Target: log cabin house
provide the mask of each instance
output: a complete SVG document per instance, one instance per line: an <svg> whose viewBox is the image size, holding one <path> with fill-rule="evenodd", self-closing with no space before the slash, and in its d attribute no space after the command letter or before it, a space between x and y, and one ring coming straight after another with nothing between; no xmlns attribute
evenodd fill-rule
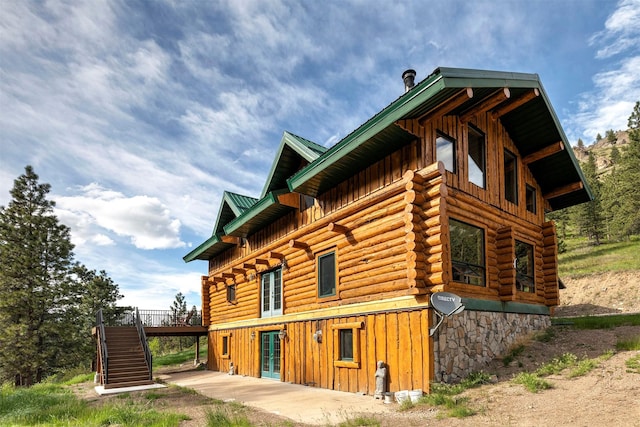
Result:
<svg viewBox="0 0 640 427"><path fill-rule="evenodd" d="M481 368L493 358L505 353L519 336L550 326L550 312L558 303L557 244L554 223L545 220L545 213L591 200L591 193L537 74L446 68L439 68L421 82L413 84L414 70L404 72L405 93L329 149L285 131L261 195L257 198L224 192L212 236L184 257L184 261L208 260L208 274L202 277L203 326L208 327L208 369L344 391L374 394L377 360L387 366L387 391L428 389L431 381L456 381ZM461 314L449 317L433 337L428 336L435 319L429 295L442 290L460 295L466 308Z"/></svg>

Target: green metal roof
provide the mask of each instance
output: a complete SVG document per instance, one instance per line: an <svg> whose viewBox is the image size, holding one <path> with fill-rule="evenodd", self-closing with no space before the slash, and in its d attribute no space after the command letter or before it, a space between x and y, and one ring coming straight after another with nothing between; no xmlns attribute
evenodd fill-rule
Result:
<svg viewBox="0 0 640 427"><path fill-rule="evenodd" d="M194 260L209 260L234 245L230 243L226 243L221 240L221 235L217 234L212 236L182 258L186 263Z"/></svg>
<svg viewBox="0 0 640 427"><path fill-rule="evenodd" d="M394 124L397 120L418 118L456 94L463 88L470 87L474 89L474 96L450 113L459 113L481 102L500 88L509 87L513 99L532 89L540 90L540 96L503 116L501 121L523 157L560 140L564 143L565 149L551 156L542 159L529 165L544 194L570 183L582 181L584 189L548 200L553 210L592 200L591 193L537 74L530 74L449 68L439 68L433 73L304 168L287 180L290 190L310 195L317 196L357 172L416 138Z"/></svg>
<svg viewBox="0 0 640 427"><path fill-rule="evenodd" d="M417 118L438 106L467 87L473 88L474 96L455 109L449 114L458 114L481 102L499 89L508 87L514 99L532 89L540 90L539 96L501 117L501 121L523 157L559 141L564 142L564 150L528 165L544 194L566 185L581 181L585 188L548 200L553 210L559 209L591 200L592 195L564 132L537 75L531 74L448 68L438 68L430 75L332 147L328 149L288 132L284 133L260 200L228 192L224 193L213 236L184 257L186 262L196 259L208 260L233 245L221 241L222 233L233 236L246 237L290 212L293 208L279 204L277 196L289 191L283 189L287 185L290 191L317 196L417 138L395 124L398 120Z"/></svg>
<svg viewBox="0 0 640 427"><path fill-rule="evenodd" d="M289 206L283 205L278 202L278 195L283 194L288 192L288 190L279 190L270 192L242 214L224 226L224 231L226 235L241 237L246 237L251 234L267 225L294 209Z"/></svg>
<svg viewBox="0 0 640 427"><path fill-rule="evenodd" d="M229 222L240 215L256 203L258 199L251 197L242 195L235 193L224 191L214 229L213 234L215 234L223 232L223 227Z"/></svg>
<svg viewBox="0 0 640 427"><path fill-rule="evenodd" d="M300 169L316 159L328 149L306 139L285 131L261 195L263 198L268 192L288 187L287 186L286 180Z"/></svg>

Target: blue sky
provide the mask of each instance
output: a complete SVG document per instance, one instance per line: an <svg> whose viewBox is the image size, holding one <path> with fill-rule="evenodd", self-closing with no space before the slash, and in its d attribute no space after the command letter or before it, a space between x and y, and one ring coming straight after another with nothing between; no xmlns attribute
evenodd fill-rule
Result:
<svg viewBox="0 0 640 427"><path fill-rule="evenodd" d="M284 130L330 147L403 93L402 71L414 67L419 82L439 66L538 73L568 137L574 145L579 137L587 144L609 129L625 129L633 105L640 97L640 0L506 1L299 1L242 0L228 1L32 1L0 0L0 205L7 206L13 182L29 163L52 190L49 197L57 202L56 216L71 229L77 259L91 269L106 270L126 296L120 303L151 309L169 308L177 292L186 293L188 304L200 306L200 276L207 273L206 261L183 262L181 258L211 235L223 190L259 197Z"/></svg>

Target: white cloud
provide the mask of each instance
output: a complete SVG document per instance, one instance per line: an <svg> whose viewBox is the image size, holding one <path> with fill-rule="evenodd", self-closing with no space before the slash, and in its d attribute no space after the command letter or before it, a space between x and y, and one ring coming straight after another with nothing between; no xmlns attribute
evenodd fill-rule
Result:
<svg viewBox="0 0 640 427"><path fill-rule="evenodd" d="M97 244L112 244L112 240L107 236L94 230L107 230L119 236L128 237L133 245L139 249L162 249L184 247L185 245L180 239L180 221L171 217L168 209L156 198L145 196L126 197L121 192L105 189L96 184L91 184L82 188L80 196L64 196L56 198L58 216L62 222L68 224L72 230L72 234L77 229L78 237L75 244L90 242Z"/></svg>
<svg viewBox="0 0 640 427"><path fill-rule="evenodd" d="M605 24L605 29L592 36L589 41L593 45L600 46L595 58L612 60L603 66L607 67L593 76L594 89L581 94L577 106L577 111L568 121L568 133L576 142L578 137L585 139L587 143L591 142L598 133L603 134L607 129L622 130L627 129L627 122L634 105L640 98L640 55L638 51L640 44L640 27L637 23L640 19L640 0L624 0L618 3L617 8L609 17ZM614 55L619 55L620 59L613 61Z"/></svg>

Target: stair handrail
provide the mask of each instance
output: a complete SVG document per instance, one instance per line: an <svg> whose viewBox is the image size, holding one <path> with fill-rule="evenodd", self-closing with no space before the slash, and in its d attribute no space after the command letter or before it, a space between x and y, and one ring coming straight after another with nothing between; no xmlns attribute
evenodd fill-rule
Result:
<svg viewBox="0 0 640 427"><path fill-rule="evenodd" d="M145 355L145 361L146 361L149 373L149 380L153 380L152 373L152 355L149 347L147 341L145 332L140 317L139 312L136 306L135 313L135 320L136 326L141 344Z"/></svg>
<svg viewBox="0 0 640 427"><path fill-rule="evenodd" d="M100 308L96 314L96 326L99 330L99 334L101 359L101 368L103 381L103 385L108 384L108 355L106 337L103 314Z"/></svg>

